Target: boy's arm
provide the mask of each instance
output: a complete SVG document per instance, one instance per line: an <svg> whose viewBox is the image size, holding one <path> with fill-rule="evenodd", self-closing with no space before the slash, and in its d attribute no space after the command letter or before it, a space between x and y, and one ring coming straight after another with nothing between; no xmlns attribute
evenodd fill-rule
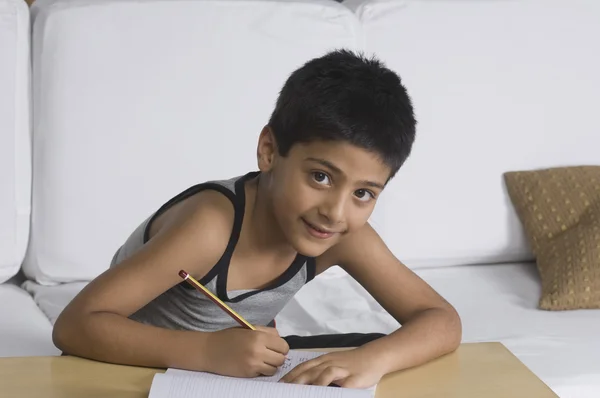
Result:
<svg viewBox="0 0 600 398"><path fill-rule="evenodd" d="M357 350L321 357L321 361L333 361L328 364L317 361L299 367L289 374L284 381L315 384L328 384L336 380L345 386L368 386L377 382L380 377L391 372L419 365L455 350L461 342L461 322L456 310L420 278L398 260L390 251L376 232L368 223L361 230L343 240L317 260L317 268L325 268L335 264L339 265L358 281L377 301L386 310L403 326L389 335L369 343ZM344 371L344 363L348 364Z"/></svg>
<svg viewBox="0 0 600 398"><path fill-rule="evenodd" d="M382 365L385 373L415 366L455 350L461 342L462 330L460 318L455 309L432 288L394 256L371 226L367 224L357 235L352 237L338 249L340 265L364 287L388 313L403 326L390 335L369 344L368 351L376 356Z"/></svg>
<svg viewBox="0 0 600 398"><path fill-rule="evenodd" d="M177 272L182 268L199 279L218 261L227 244L233 221L233 209L230 203L218 193L206 192L187 200L139 252L110 269L88 284L67 306L56 321L53 331L53 340L56 346L68 354L114 363L153 367L176 367L185 369L204 370L250 376L256 373L269 373L284 360L283 355L274 351L286 352L287 348L283 339L238 328L222 332L210 333L169 330L139 323L127 317L170 288L182 281ZM240 339L248 350L267 344L275 346L273 352L262 352L253 357L239 352L226 352L232 356L238 356L239 367L223 363L223 347L232 346L226 339ZM265 358L274 363L266 365L254 360ZM245 359L255 362L250 366L246 366Z"/></svg>

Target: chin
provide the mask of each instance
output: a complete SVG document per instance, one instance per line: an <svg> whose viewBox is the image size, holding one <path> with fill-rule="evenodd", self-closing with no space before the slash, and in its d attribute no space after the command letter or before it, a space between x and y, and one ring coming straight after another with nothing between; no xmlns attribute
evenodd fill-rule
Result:
<svg viewBox="0 0 600 398"><path fill-rule="evenodd" d="M295 245L295 250L300 254L304 256L309 257L315 258L318 257L324 253L330 247L324 248L320 246L312 245L303 244L305 245Z"/></svg>
<svg viewBox="0 0 600 398"><path fill-rule="evenodd" d="M337 241L337 239L331 241L326 243L311 240L304 237L296 237L292 242L293 248L300 254L309 257L318 257L324 253L334 245Z"/></svg>

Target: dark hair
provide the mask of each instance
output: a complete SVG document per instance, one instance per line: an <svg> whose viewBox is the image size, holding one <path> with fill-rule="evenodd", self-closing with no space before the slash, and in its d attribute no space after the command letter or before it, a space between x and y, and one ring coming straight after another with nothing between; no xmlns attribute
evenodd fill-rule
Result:
<svg viewBox="0 0 600 398"><path fill-rule="evenodd" d="M272 130L278 146L280 155L285 156L294 144L302 142L306 143L317 140L344 140L356 146L376 152L392 170L390 178L394 176L410 154L415 137L416 122L411 101L398 75L383 65L381 61L374 58L370 59L343 49L330 52L321 57L310 60L290 75L279 94L275 108L268 123Z"/></svg>

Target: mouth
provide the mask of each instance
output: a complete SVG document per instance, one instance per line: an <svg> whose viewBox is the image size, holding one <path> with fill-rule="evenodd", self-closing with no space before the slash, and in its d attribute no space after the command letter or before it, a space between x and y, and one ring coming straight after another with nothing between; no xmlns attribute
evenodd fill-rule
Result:
<svg viewBox="0 0 600 398"><path fill-rule="evenodd" d="M321 227L315 226L316 225L310 223L303 218L302 219L302 220L306 227L309 233L310 234L315 237L321 239L326 239L330 238L336 234L338 233Z"/></svg>

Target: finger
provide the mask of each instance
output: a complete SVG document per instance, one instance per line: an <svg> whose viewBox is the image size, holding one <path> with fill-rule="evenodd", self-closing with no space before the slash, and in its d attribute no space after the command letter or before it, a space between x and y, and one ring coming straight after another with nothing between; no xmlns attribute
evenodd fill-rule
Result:
<svg viewBox="0 0 600 398"><path fill-rule="evenodd" d="M289 373L285 375L285 380L283 381L287 383L298 384L306 384L310 380L315 379L322 371L324 369L329 366L327 363L320 362L318 361L319 357L315 359L302 364L293 369Z"/></svg>
<svg viewBox="0 0 600 398"><path fill-rule="evenodd" d="M335 381L335 384L341 387L348 388L366 388L366 387L361 385L359 379L355 377L351 376L344 379L339 379ZM367 386L367 387L371 387L372 386Z"/></svg>
<svg viewBox="0 0 600 398"><path fill-rule="evenodd" d="M281 380L281 381L286 383L290 383L294 380L300 375L322 364L322 361L320 357L307 361L297 366L285 375Z"/></svg>
<svg viewBox="0 0 600 398"><path fill-rule="evenodd" d="M313 367L315 368L308 369L300 373L290 376L289 372L285 377L286 377L285 383L294 384L309 384L313 380L319 375L321 370L317 367Z"/></svg>
<svg viewBox="0 0 600 398"><path fill-rule="evenodd" d="M277 371L277 367L275 366L270 365L266 363L264 363L259 366L258 370L261 374L259 375L270 376L274 375Z"/></svg>
<svg viewBox="0 0 600 398"><path fill-rule="evenodd" d="M285 355L281 353L276 352L272 350L267 349L264 354L263 361L267 364L277 367L282 366L285 361Z"/></svg>
<svg viewBox="0 0 600 398"><path fill-rule="evenodd" d="M281 354L286 355L289 351L289 346L288 344L283 338L279 337L269 336L269 337L266 342L266 346L271 350Z"/></svg>
<svg viewBox="0 0 600 398"><path fill-rule="evenodd" d="M349 371L346 369L338 367L327 367L318 374L309 384L321 386L327 386L334 382L338 385L339 380L349 377Z"/></svg>
<svg viewBox="0 0 600 398"><path fill-rule="evenodd" d="M322 375L325 371L327 374L321 379L323 379L322 383L325 383L328 378L331 371L326 371L329 367L326 363L307 370L297 375L288 382L291 384L299 384L308 385L315 384L316 382ZM329 382L324 385L330 384Z"/></svg>

